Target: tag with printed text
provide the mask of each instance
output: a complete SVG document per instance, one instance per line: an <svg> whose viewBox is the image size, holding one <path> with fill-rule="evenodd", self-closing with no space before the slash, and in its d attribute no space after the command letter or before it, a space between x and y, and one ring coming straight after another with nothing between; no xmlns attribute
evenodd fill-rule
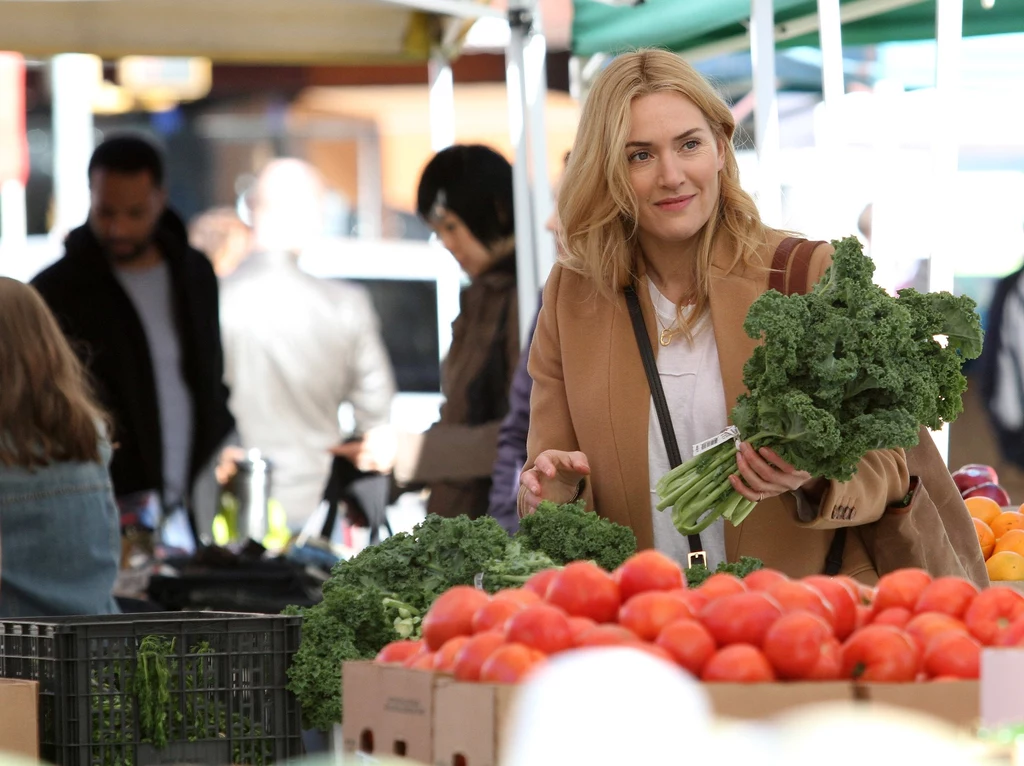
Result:
<svg viewBox="0 0 1024 766"><path fill-rule="evenodd" d="M692 453L694 457L723 443L732 439L739 442L739 430L734 426L730 426L716 436L692 446Z"/></svg>

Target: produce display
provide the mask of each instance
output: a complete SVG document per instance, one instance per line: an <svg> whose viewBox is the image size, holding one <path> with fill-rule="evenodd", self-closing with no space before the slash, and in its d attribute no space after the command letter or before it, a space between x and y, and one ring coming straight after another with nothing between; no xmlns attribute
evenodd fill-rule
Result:
<svg viewBox="0 0 1024 766"><path fill-rule="evenodd" d="M337 565L323 588L323 601L309 608L290 607L286 613L303 615L301 644L288 671L289 685L302 706L304 726L327 731L341 719L341 667L345 660L372 659L385 645L398 639L435 635L426 611L441 595L459 586L488 601L486 594L520 586L529 589L534 576L546 578L558 571L555 567L576 559L591 560L617 566L637 550L633 532L584 510L582 503L559 506L544 502L512 539L490 516L472 520L467 517L444 518L432 515L408 533L397 534ZM503 619L500 604L485 618L497 624Z"/></svg>
<svg viewBox="0 0 1024 766"><path fill-rule="evenodd" d="M753 302L743 327L751 338L763 340L744 367L744 383L749 393L740 397L730 416L739 436L756 448L770 447L796 468L824 478L846 481L853 476L862 457L871 450L915 446L921 425L936 430L962 413L961 397L967 386L960 366L982 353L982 330L973 299L948 293L922 293L906 288L894 298L872 281L874 265L854 236L836 242L832 265L810 293L785 296L771 289ZM699 533L721 517L738 526L754 506L734 491L728 477L736 472L736 439L728 438L666 474L657 484L660 511L671 508L674 525L683 534Z"/></svg>
<svg viewBox="0 0 1024 766"><path fill-rule="evenodd" d="M1008 493L999 485L997 472L989 466L973 464L962 467L953 473L953 477L963 496L974 523L990 579L994 581L1024 581L1024 506L1012 506Z"/></svg>
<svg viewBox="0 0 1024 766"><path fill-rule="evenodd" d="M980 591L969 581L950 577L934 579L921 569L905 569L885 575L873 589L846 577L813 576L797 580L773 570L755 567L743 579L723 572L711 575L696 588L689 588L682 568L661 553L650 550L636 554L610 574L591 562L574 562L558 570L537 573L523 586L489 594L467 587L454 588L439 597L425 615L423 637L390 642L377 656L376 661L449 674L462 681L517 683L552 655L587 646L629 646L675 663L706 682L826 681L847 679L876 682L905 682L978 678L982 646L1024 646L1024 596L1012 589L995 587Z"/></svg>

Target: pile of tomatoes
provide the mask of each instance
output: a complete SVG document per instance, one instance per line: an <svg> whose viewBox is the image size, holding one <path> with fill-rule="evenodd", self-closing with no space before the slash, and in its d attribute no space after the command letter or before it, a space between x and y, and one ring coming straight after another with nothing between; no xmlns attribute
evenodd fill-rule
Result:
<svg viewBox="0 0 1024 766"><path fill-rule="evenodd" d="M674 663L706 682L766 682L780 680L843 680L898 682L978 678L981 647L1024 645L1024 597L1013 589L994 587L979 591L972 583L956 578L933 578L920 569L905 569L885 575L874 589L846 577L813 576L796 581L768 568L756 571L741 580L727 574L714 574L697 589L687 589L681 567L656 551L642 551L611 574L589 562L577 562L533 576L522 588L500 591L492 596L471 587L456 587L440 596L423 619L423 639L392 642L380 652L376 661L454 675L459 680L515 684L552 655L584 647L629 646Z"/></svg>

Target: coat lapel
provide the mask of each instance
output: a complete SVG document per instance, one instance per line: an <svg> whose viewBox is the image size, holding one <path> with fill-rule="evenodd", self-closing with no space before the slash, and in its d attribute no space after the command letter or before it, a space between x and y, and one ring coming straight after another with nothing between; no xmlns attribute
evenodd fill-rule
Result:
<svg viewBox="0 0 1024 766"><path fill-rule="evenodd" d="M612 313L610 333L609 378L608 390L613 398L609 403L610 407L615 454L623 456L645 456L642 462L630 457L619 460L622 494L618 501L626 509L640 549L653 546L653 534L651 514L648 448L648 438L651 394L633 328L624 298L620 296ZM654 310L645 280L638 279L637 291L652 348L657 353Z"/></svg>
<svg viewBox="0 0 1024 766"><path fill-rule="evenodd" d="M743 328L750 305L766 290L768 272L733 265L735 254L732 247L720 245L714 254L709 300L729 422L732 422L731 411L740 395L748 391L743 383L743 367L760 341L748 337ZM735 560L739 543L739 528L725 524L726 555L729 560Z"/></svg>

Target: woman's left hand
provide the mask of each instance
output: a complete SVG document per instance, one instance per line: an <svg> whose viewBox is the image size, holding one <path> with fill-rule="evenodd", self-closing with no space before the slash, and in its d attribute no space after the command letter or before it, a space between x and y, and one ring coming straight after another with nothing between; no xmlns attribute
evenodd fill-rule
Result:
<svg viewBox="0 0 1024 766"><path fill-rule="evenodd" d="M730 480L735 490L744 497L754 502L760 502L767 498L802 489L812 496L810 500L818 500L824 488L825 480L813 478L810 473L796 469L785 461L769 448L765 447L755 451L749 443L742 442L736 457L739 473L730 476Z"/></svg>

